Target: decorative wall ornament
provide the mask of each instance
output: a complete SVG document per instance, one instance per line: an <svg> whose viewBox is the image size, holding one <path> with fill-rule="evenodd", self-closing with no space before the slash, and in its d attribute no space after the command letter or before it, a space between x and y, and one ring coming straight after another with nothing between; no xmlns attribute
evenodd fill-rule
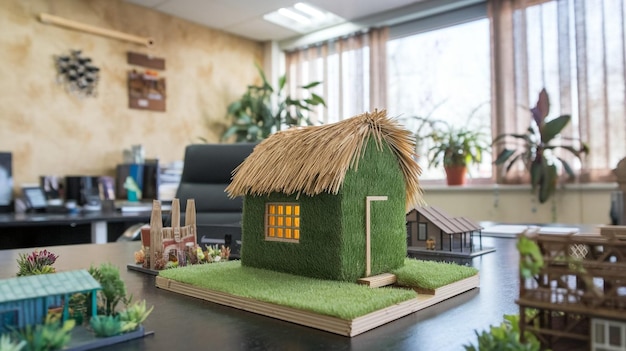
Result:
<svg viewBox="0 0 626 351"><path fill-rule="evenodd" d="M97 84L99 80L99 68L92 64L91 58L82 56L80 50L72 50L70 55L61 55L55 57L55 63L57 71L57 82L64 85L67 91L80 97L93 97L97 96Z"/></svg>
<svg viewBox="0 0 626 351"><path fill-rule="evenodd" d="M164 112L166 109L166 83L165 78L160 76L160 74L157 70L165 70L165 59L144 54L132 52L127 52L127 62L132 65L150 68L145 70L133 69L128 73L129 108Z"/></svg>

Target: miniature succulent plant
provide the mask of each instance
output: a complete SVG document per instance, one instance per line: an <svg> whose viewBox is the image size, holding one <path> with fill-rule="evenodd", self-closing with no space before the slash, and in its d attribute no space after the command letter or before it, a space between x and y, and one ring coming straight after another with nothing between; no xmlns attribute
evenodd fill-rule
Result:
<svg viewBox="0 0 626 351"><path fill-rule="evenodd" d="M4 334L0 336L0 350L7 351L19 351L23 349L26 345L26 341L23 340L19 341L13 341L8 334Z"/></svg>
<svg viewBox="0 0 626 351"><path fill-rule="evenodd" d="M56 262L58 256L51 252L44 249L43 251L36 250L29 254L20 254L17 261L19 270L16 276L25 276L42 274L55 273L56 271L52 265Z"/></svg>
<svg viewBox="0 0 626 351"><path fill-rule="evenodd" d="M94 316L90 319L90 326L94 332L97 337L108 337L118 335L122 333L122 324L118 316L111 316L100 315Z"/></svg>
<svg viewBox="0 0 626 351"><path fill-rule="evenodd" d="M16 340L25 341L25 350L61 350L71 341L71 333L75 325L75 320L60 321L60 315L49 314L45 319L43 324L33 326L29 325L21 329L12 329L12 335Z"/></svg>
<svg viewBox="0 0 626 351"><path fill-rule="evenodd" d="M126 332L135 330L138 326L142 324L152 311L154 306L147 309L145 300L140 301L142 302L137 302L131 305L124 311L120 312L119 316L122 323L122 331Z"/></svg>

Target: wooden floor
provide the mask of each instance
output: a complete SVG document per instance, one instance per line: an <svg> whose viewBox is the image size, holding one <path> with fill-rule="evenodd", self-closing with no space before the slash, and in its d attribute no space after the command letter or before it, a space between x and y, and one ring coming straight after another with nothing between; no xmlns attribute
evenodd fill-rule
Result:
<svg viewBox="0 0 626 351"><path fill-rule="evenodd" d="M200 288L161 277L156 276L156 286L159 288L247 311L338 334L351 337L355 336L402 317L433 305L451 297L475 288L479 286L480 280L478 274L474 276L443 287L433 291L433 294L418 294L418 297L365 315L351 320L345 320L333 317L313 313L292 308L236 296L220 292Z"/></svg>

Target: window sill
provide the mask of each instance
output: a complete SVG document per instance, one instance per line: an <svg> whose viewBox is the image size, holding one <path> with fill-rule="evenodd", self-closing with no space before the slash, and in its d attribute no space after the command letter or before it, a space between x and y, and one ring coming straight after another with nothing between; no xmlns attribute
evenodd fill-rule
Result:
<svg viewBox="0 0 626 351"><path fill-rule="evenodd" d="M531 186L527 184L469 184L461 186L450 186L443 184L423 184L422 188L424 192L434 191L437 192L475 192L498 191L511 192L522 191L527 192L531 190ZM617 190L618 186L617 183L611 182L605 183L578 183L564 184L558 187L558 190L573 191L604 191Z"/></svg>

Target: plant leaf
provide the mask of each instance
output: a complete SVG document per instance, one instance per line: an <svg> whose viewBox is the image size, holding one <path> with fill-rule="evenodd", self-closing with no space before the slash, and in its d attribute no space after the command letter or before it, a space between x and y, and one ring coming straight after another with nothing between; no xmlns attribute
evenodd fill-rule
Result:
<svg viewBox="0 0 626 351"><path fill-rule="evenodd" d="M555 165L546 165L543 172L539 190L539 199L540 203L545 203L554 192L556 189L557 173L557 169Z"/></svg>
<svg viewBox="0 0 626 351"><path fill-rule="evenodd" d="M500 165L506 162L511 156L515 154L515 150L504 148L497 157L494 163L497 165Z"/></svg>
<svg viewBox="0 0 626 351"><path fill-rule="evenodd" d="M561 132L569 122L572 116L569 115L562 115L550 120L540 127L541 141L546 144L550 142L553 138Z"/></svg>
<svg viewBox="0 0 626 351"><path fill-rule="evenodd" d="M325 100L320 96L314 93L311 94L311 99L315 102L314 105L318 105L320 104L326 107Z"/></svg>
<svg viewBox="0 0 626 351"><path fill-rule="evenodd" d="M492 145L501 140L507 137L514 137L512 138L527 140L528 138L527 134L508 133L506 134L501 134L499 135L493 140Z"/></svg>
<svg viewBox="0 0 626 351"><path fill-rule="evenodd" d="M263 68L260 66L258 62L255 62L255 67L256 67L258 72L261 77L264 84L264 86L269 85L270 85L267 79L266 78Z"/></svg>
<svg viewBox="0 0 626 351"><path fill-rule="evenodd" d="M540 181L544 175L544 169L542 164L540 160L536 160L531 163L530 173L531 179L531 184L533 191L536 189L537 185L539 185Z"/></svg>
<svg viewBox="0 0 626 351"><path fill-rule="evenodd" d="M509 171L516 162L517 161L521 158L522 154L517 154L509 163L506 168L506 172L508 173Z"/></svg>
<svg viewBox="0 0 626 351"><path fill-rule="evenodd" d="M310 89L319 85L323 82L320 81L315 81L306 85L301 87L301 88L306 89Z"/></svg>
<svg viewBox="0 0 626 351"><path fill-rule="evenodd" d="M286 83L287 79L286 73L285 75L281 76L279 79L278 85L278 89L279 91L283 89Z"/></svg>
<svg viewBox="0 0 626 351"><path fill-rule="evenodd" d="M228 106L227 113L230 115L235 115L236 113L236 111L240 110L242 105L241 102L242 101L235 101Z"/></svg>
<svg viewBox="0 0 626 351"><path fill-rule="evenodd" d="M549 106L550 108L549 98L547 92L544 87L539 94L538 100L534 108L531 109L532 116L538 126L541 127L545 119L549 113Z"/></svg>
<svg viewBox="0 0 626 351"><path fill-rule="evenodd" d="M573 170L569 164L563 159L559 157L557 157L558 159L561 163L562 164L565 171L568 175L569 179L573 179L575 178L575 174Z"/></svg>

